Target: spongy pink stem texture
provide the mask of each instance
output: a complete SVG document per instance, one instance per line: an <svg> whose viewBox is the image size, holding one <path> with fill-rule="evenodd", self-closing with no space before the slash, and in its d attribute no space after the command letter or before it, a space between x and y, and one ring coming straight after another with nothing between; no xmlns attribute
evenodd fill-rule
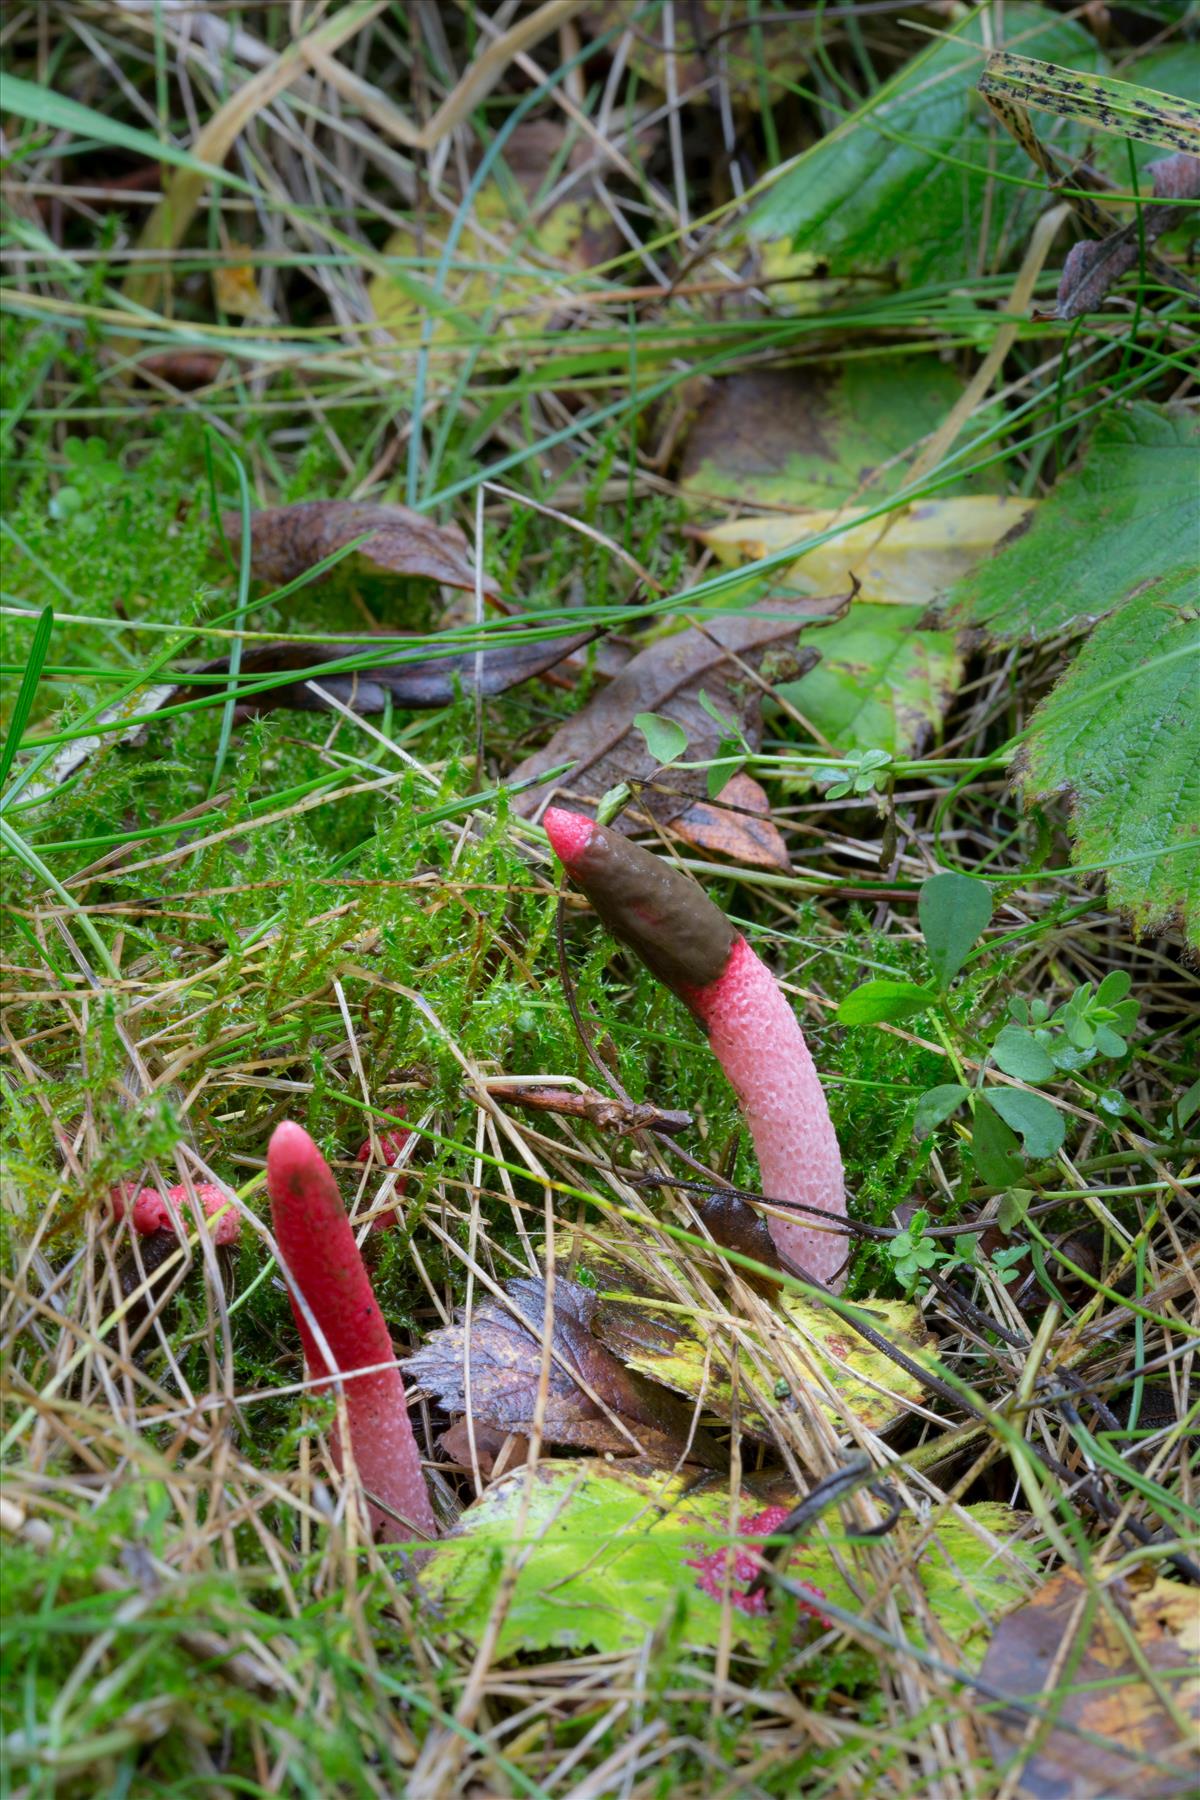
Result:
<svg viewBox="0 0 1200 1800"><path fill-rule="evenodd" d="M275 1235L289 1281L289 1296L311 1374L324 1375L330 1368L290 1291L292 1282L301 1290L326 1340L338 1371L345 1379L346 1413L355 1464L364 1486L422 1530L436 1536L437 1527L391 1341L332 1174L311 1137L300 1126L286 1122L276 1129L269 1144L267 1180ZM369 1508L377 1538L393 1540L411 1537L404 1526L377 1507ZM356 1369L389 1364L357 1379L350 1379ZM341 1464L335 1429L334 1457Z"/></svg>
<svg viewBox="0 0 1200 1800"><path fill-rule="evenodd" d="M758 1157L764 1198L820 1207L839 1221L846 1217L842 1160L818 1074L791 1006L770 972L742 937L737 938L722 976L703 987L681 990L681 996L708 1030L712 1048L738 1096ZM768 1217L770 1234L780 1253L826 1284L838 1287L847 1258L847 1238L843 1232L823 1229L809 1214L797 1214L794 1220Z"/></svg>

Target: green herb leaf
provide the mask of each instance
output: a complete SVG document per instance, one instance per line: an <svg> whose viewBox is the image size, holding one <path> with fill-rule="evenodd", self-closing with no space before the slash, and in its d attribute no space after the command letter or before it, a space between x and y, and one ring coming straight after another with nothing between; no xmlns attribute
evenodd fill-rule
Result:
<svg viewBox="0 0 1200 1800"><path fill-rule="evenodd" d="M1030 1204L1033 1198L1033 1190L1021 1187L1012 1187L1001 1197L996 1214L997 1225L1005 1233L1012 1233L1026 1218Z"/></svg>
<svg viewBox="0 0 1200 1800"><path fill-rule="evenodd" d="M1055 1075L1055 1066L1048 1052L1031 1033L1015 1025L1008 1025L1001 1030L992 1047L992 1058L1003 1072L1023 1081L1037 1083L1049 1080Z"/></svg>
<svg viewBox="0 0 1200 1800"><path fill-rule="evenodd" d="M684 754L688 746L688 735L677 721L667 716L648 712L636 714L633 723L643 736L650 754L659 765L668 765Z"/></svg>
<svg viewBox="0 0 1200 1800"><path fill-rule="evenodd" d="M914 1135L919 1139L926 1138L955 1112L968 1095L968 1088L959 1084L947 1084L932 1088L923 1094L917 1102L913 1124Z"/></svg>
<svg viewBox="0 0 1200 1800"><path fill-rule="evenodd" d="M909 982L880 979L875 979L862 984L843 999L837 1010L837 1022L848 1025L870 1024L904 1019L926 1010L935 1003L935 996L926 989Z"/></svg>
<svg viewBox="0 0 1200 1800"><path fill-rule="evenodd" d="M1021 1136L1027 1155L1040 1159L1053 1156L1065 1140L1065 1122L1062 1114L1045 1098L1022 1089L997 1086L989 1089L988 1100L999 1116Z"/></svg>
<svg viewBox="0 0 1200 1800"><path fill-rule="evenodd" d="M972 1146L976 1168L983 1181L996 1188L1007 1188L1014 1184L1022 1169L1017 1137L986 1099L975 1099Z"/></svg>
<svg viewBox="0 0 1200 1800"><path fill-rule="evenodd" d="M951 872L931 876L922 885L919 897L919 918L930 961L940 989L947 988L963 965L971 949L992 917L993 905L991 890L987 883Z"/></svg>

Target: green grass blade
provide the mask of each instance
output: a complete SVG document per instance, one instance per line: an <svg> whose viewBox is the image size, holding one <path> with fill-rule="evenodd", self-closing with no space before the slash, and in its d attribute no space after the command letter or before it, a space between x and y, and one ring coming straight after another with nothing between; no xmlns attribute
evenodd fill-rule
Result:
<svg viewBox="0 0 1200 1800"><path fill-rule="evenodd" d="M47 605L40 613L13 713L0 755L0 788L2 788L19 748L24 730L29 718L52 635L54 620L53 608Z"/></svg>

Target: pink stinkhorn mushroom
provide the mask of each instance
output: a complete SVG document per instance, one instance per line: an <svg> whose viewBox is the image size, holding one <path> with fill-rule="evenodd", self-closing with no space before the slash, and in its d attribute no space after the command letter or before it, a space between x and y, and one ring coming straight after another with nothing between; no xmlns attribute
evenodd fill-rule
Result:
<svg viewBox="0 0 1200 1800"><path fill-rule="evenodd" d="M794 1013L771 973L725 916L692 880L615 832L582 815L553 807L541 819L557 856L611 932L637 954L654 975L681 998L707 1032L713 1050L735 1090L756 1149L765 1198L784 1204L798 1202L829 1214L832 1224L846 1218L842 1161L821 1084ZM770 1217L769 1233L782 1259L833 1288L841 1287L847 1257L845 1233L824 1227L811 1212Z"/></svg>
<svg viewBox="0 0 1200 1800"><path fill-rule="evenodd" d="M156 1190L150 1188L134 1189L132 1182L113 1188L111 1198L114 1215L118 1221L129 1211L133 1228L142 1236L160 1231L177 1232L177 1221L189 1224L188 1189L182 1184L170 1187L165 1198ZM241 1218L225 1194L214 1183L195 1183L195 1192L212 1227L213 1240L217 1246L236 1244L240 1238Z"/></svg>
<svg viewBox="0 0 1200 1800"><path fill-rule="evenodd" d="M274 1230L308 1367L319 1391L329 1388L333 1370L322 1353L295 1296L300 1292L326 1341L336 1369L344 1381L346 1417L354 1461L365 1489L422 1532L433 1537L438 1531L389 1333L351 1229L334 1177L311 1137L296 1123L279 1124L268 1146L267 1180ZM369 1508L377 1537L395 1541L412 1536L401 1522L379 1507ZM335 1432L334 1457L340 1468L341 1455Z"/></svg>

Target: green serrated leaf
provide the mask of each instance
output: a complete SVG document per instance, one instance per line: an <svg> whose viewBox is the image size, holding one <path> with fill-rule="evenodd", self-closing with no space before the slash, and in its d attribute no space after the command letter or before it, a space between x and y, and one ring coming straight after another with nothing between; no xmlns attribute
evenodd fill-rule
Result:
<svg viewBox="0 0 1200 1800"><path fill-rule="evenodd" d="M973 1123L972 1146L976 1168L983 1181L995 1188L1008 1188L1014 1184L1022 1171L1018 1137L986 1100L979 1098L973 1102Z"/></svg>
<svg viewBox="0 0 1200 1800"><path fill-rule="evenodd" d="M1053 1156L1065 1140L1065 1122L1062 1114L1045 1097L1017 1088L994 1086L988 1090L988 1100L998 1114L1021 1137L1027 1155L1039 1159Z"/></svg>
<svg viewBox="0 0 1200 1800"><path fill-rule="evenodd" d="M951 872L930 876L921 886L918 905L919 919L930 962L940 988L947 988L963 965L971 949L992 917L993 903L991 890L987 883Z"/></svg>
<svg viewBox="0 0 1200 1800"><path fill-rule="evenodd" d="M935 1002L935 996L925 989L909 982L873 978L852 991L840 1003L836 1015L839 1023L847 1025L871 1024L904 1019L926 1010Z"/></svg>
<svg viewBox="0 0 1200 1800"><path fill-rule="evenodd" d="M945 1084L931 1089L920 1096L915 1111L913 1125L914 1135L919 1139L924 1139L949 1118L967 1097L969 1090L960 1084Z"/></svg>
<svg viewBox="0 0 1200 1800"><path fill-rule="evenodd" d="M827 257L835 274L897 268L911 282L965 277L979 255L988 262L1004 240L1020 241L1042 205L1041 189L1006 184L1006 177L1028 178L1029 165L1018 145L994 134L988 115L974 93L986 23L974 10L962 29L917 56L834 131L801 156L767 194L749 222L758 239L791 238L794 248ZM1023 51L1084 72L1096 69L1101 58L1094 42L1078 25L1025 3L1004 7L1004 33ZM1068 153L1084 144L1084 130L1070 125L1056 143ZM989 32L996 22L987 8Z"/></svg>
<svg viewBox="0 0 1200 1800"><path fill-rule="evenodd" d="M688 746L688 734L677 721L667 716L648 712L636 714L633 723L645 739L649 753L659 764L668 765L684 754Z"/></svg>
<svg viewBox="0 0 1200 1800"><path fill-rule="evenodd" d="M1003 1072L1026 1082L1039 1083L1051 1079L1055 1073L1055 1065L1047 1051L1030 1032L1016 1025L1008 1025L1001 1030L992 1046L992 1058Z"/></svg>
<svg viewBox="0 0 1200 1800"><path fill-rule="evenodd" d="M1026 528L1018 527L993 555L950 589L943 612L946 623L978 627L996 642L1032 641L1094 624L1135 595L1147 602L1181 603L1180 579L1192 582L1195 605L1197 451L1200 446L1200 420L1183 409L1136 404L1124 409L1109 408L1096 426L1079 469L1061 479Z"/></svg>
<svg viewBox="0 0 1200 1800"><path fill-rule="evenodd" d="M1068 672L1034 715L1023 775L1024 792L1031 798L1065 793L1072 803L1072 855L1074 862L1106 870L1110 900L1130 914L1138 931L1159 930L1177 921L1193 946L1200 942L1200 582L1182 573L1173 583L1156 582L1095 628Z"/></svg>

